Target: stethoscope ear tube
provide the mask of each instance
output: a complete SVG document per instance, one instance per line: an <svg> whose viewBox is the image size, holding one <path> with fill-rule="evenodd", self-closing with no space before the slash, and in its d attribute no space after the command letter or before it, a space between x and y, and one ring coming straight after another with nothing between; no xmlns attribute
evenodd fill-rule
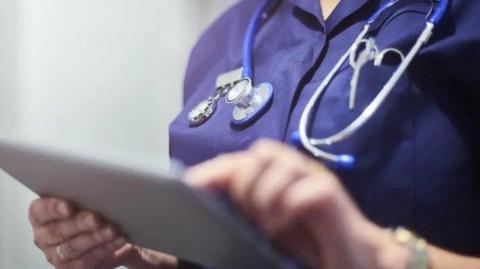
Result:
<svg viewBox="0 0 480 269"><path fill-rule="evenodd" d="M368 18L367 23L371 26L371 30L375 31L376 30L382 26L386 21L389 18L400 8L411 4L416 2L420 2L420 0L391 0L385 4L378 9L373 15Z"/></svg>
<svg viewBox="0 0 480 269"><path fill-rule="evenodd" d="M312 110L319 99L323 94L328 86L343 64L349 57L351 51L355 48L357 43L361 41L367 34L370 28L370 24L367 24L344 55L339 60L319 86L312 97L308 101L304 110L302 113L299 124L298 134L293 135L297 137L300 145L314 156L321 159L332 162L343 168L353 168L355 165L355 157L351 155L337 155L322 150L314 146L311 142L307 134L308 124L310 120Z"/></svg>
<svg viewBox="0 0 480 269"><path fill-rule="evenodd" d="M188 114L188 119L190 127L194 127L199 126L207 121L214 113L217 106L217 102L222 96L227 95L226 102L235 105L232 114L232 123L236 125L247 125L251 123L261 115L271 102L273 97L273 87L268 83L263 83L256 87L253 81L253 49L257 33L267 13L281 1L279 0L266 0L263 4L256 9L248 25L243 44L242 57L242 68L241 77L232 85L225 85L219 88L217 87L215 95L211 96L197 104Z"/></svg>
<svg viewBox="0 0 480 269"><path fill-rule="evenodd" d="M432 8L433 12L428 16L426 26L409 52L404 58L400 51L396 50L402 57L402 62L374 99L361 113L361 114L344 129L326 138L310 138L307 133L309 123L313 109L324 93L326 89L347 59L357 47L360 42L372 31L377 31L381 26L399 7L410 4L419 0L392 0L383 6L369 18L362 31L355 40L352 45L336 64L319 86L307 103L300 119L298 132L293 133L291 138L292 142L300 145L314 156L334 163L341 168L352 169L356 163L356 158L350 154L343 154L337 155L323 150L317 147L322 146L332 145L346 139L351 136L363 126L376 112L391 92L423 45L427 43L432 33L435 26L443 16L448 8L449 0L432 0ZM392 50L391 48L384 51Z"/></svg>
<svg viewBox="0 0 480 269"><path fill-rule="evenodd" d="M326 152L322 152L325 154L314 156L318 158L323 158L335 163L338 168L347 170L352 169L356 166L356 160L355 156L346 154L342 155L336 155L330 154ZM298 131L291 133L290 139L290 143L294 146L298 148L304 148L304 147L301 141L300 134ZM317 149L317 150L321 152L321 150Z"/></svg>
<svg viewBox="0 0 480 269"><path fill-rule="evenodd" d="M329 145L337 143L346 139L351 136L363 126L375 113L394 88L395 86L423 45L428 42L434 28L434 23L427 22L424 30L418 38L416 42L397 69L393 74L374 99L356 119L345 128L335 134L325 138L309 138L307 132L310 119L313 108L318 102L335 75L346 60L358 42L360 42L367 34L369 30L369 25L365 26L363 30L349 49L340 59L331 71L317 89L312 97L307 104L301 116L298 133L302 147L316 157L333 162L343 168L352 168L355 164L355 157L349 154L339 155L333 154L320 149L316 146Z"/></svg>
<svg viewBox="0 0 480 269"><path fill-rule="evenodd" d="M428 19L428 21L435 25L437 25L441 20L444 16L448 8L450 1L451 0L433 0L431 1L438 2L439 2L437 6L434 8L433 12Z"/></svg>
<svg viewBox="0 0 480 269"><path fill-rule="evenodd" d="M264 13L274 4L280 0L266 0L260 7L256 9L249 23L246 31L243 45L242 58L242 65L243 69L242 74L242 79L247 77L253 80L253 63L252 65L253 57L253 49L257 33L261 25L263 18Z"/></svg>
<svg viewBox="0 0 480 269"><path fill-rule="evenodd" d="M232 112L232 123L236 125L248 125L258 118L265 110L271 102L273 97L273 86L269 83L263 83L256 86L254 82L253 73L253 50L256 37L258 31L261 26L262 22L271 8L281 0L266 0L261 6L256 9L248 25L245 35L242 54L242 79L239 81L230 89L226 99L227 102L235 105ZM244 84L249 84L243 90L238 88ZM230 95L237 95L237 98L229 98ZM234 92L239 92L244 94L239 95Z"/></svg>
<svg viewBox="0 0 480 269"><path fill-rule="evenodd" d="M385 22L389 18L400 8L417 2L424 2L426 1L414 0L391 0L383 5L367 20L367 24L369 24L372 31L375 31L381 27ZM427 21L437 25L443 17L447 10L449 5L450 0L430 0L432 3L432 9L431 13L427 16Z"/></svg>

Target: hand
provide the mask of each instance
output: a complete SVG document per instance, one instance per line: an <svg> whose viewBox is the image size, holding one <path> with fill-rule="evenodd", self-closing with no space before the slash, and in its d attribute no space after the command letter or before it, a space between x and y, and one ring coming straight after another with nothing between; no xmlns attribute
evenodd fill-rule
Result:
<svg viewBox="0 0 480 269"><path fill-rule="evenodd" d="M133 246L127 243L125 239L112 224L107 223L94 213L75 209L73 205L66 201L54 198L40 198L31 203L29 217L33 230L35 243L43 252L49 262L57 269L108 269L123 265L131 266L131 268L166 268L176 268L176 259L171 256Z"/></svg>
<svg viewBox="0 0 480 269"><path fill-rule="evenodd" d="M367 220L359 211L335 175L319 163L284 145L271 141L261 140L245 151L221 156L187 170L185 174L186 181L193 186L209 190L228 192L244 214L263 229L281 248L314 268L342 269L347 268L406 268L408 257L408 249L397 244L386 231Z"/></svg>

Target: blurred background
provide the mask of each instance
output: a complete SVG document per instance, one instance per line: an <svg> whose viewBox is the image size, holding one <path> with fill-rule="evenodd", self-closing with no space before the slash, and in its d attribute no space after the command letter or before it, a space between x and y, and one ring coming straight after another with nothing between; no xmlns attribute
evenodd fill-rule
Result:
<svg viewBox="0 0 480 269"><path fill-rule="evenodd" d="M63 148L85 153L94 152L112 157L125 156L155 161L162 165L168 165L168 124L180 109L183 76L190 50L199 36L216 17L232 4L235 0L177 0L173 1L145 0L41 0L0 0L0 136ZM33 246L31 231L27 219L28 203L36 197L0 171L0 268L19 269L32 269L51 268L44 260L43 255Z"/></svg>

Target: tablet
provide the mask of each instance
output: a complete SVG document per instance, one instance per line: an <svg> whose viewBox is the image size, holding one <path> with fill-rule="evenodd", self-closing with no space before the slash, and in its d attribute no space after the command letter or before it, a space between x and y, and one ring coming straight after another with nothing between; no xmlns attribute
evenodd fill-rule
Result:
<svg viewBox="0 0 480 269"><path fill-rule="evenodd" d="M213 268L224 269L287 269L296 267L273 248L241 218L220 199L213 194L192 189L182 183L179 176L149 167L126 162L110 161L97 158L66 153L28 144L13 142L0 138L0 168L38 195L60 197L74 202L81 207L98 212L107 219L118 225L134 244L166 253Z"/></svg>

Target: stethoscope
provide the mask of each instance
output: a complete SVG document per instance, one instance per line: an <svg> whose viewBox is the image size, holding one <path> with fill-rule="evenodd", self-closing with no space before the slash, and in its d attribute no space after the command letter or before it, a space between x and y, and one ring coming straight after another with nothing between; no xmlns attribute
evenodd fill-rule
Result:
<svg viewBox="0 0 480 269"><path fill-rule="evenodd" d="M388 48L381 51L377 48L374 37L370 35L378 30L387 19L400 7L419 1L420 0L390 0L385 4L368 19L363 29L351 46L343 55L319 86L309 100L301 115L298 131L293 134L291 138L293 142L301 146L315 157L323 160L332 162L341 168L353 168L357 159L352 154L335 154L322 150L319 146L333 145L346 139L351 136L371 118L391 92L421 48L429 41L435 27L443 17L449 5L449 0L431 0L432 8L426 19L426 26L408 53L404 55L396 48ZM398 55L401 61L398 67L373 100L346 128L330 136L322 138L310 138L307 133L312 112L319 100L342 66L348 59L354 71L350 85L350 91L349 110L355 109L356 91L361 68L371 60L375 66L381 66L385 55L390 53ZM234 105L232 116L232 123L238 125L246 125L258 118L264 111L273 98L273 86L267 82L255 86L252 78L253 72L252 66L254 41L263 18L267 18L266 11L281 0L266 0L255 12L248 26L244 41L242 73L241 79L228 89L219 92L213 97L209 97L208 106L200 104L189 114L190 125L195 126L201 124L210 118L215 110L216 102L221 96L226 95L226 102ZM207 111L207 113L198 113L202 111Z"/></svg>
<svg viewBox="0 0 480 269"><path fill-rule="evenodd" d="M218 88L215 94L202 101L189 112L188 117L190 126L194 127L204 123L213 115L216 109L218 100L224 95L226 103L234 105L232 113L232 123L240 126L249 124L258 118L265 110L273 98L273 86L269 83L262 83L258 85L254 85L253 76L253 49L257 34L264 19L268 18L268 10L275 6L281 0L267 0L262 5L257 8L248 25L244 39L242 55L242 70L240 79L234 82L231 87L222 88Z"/></svg>

